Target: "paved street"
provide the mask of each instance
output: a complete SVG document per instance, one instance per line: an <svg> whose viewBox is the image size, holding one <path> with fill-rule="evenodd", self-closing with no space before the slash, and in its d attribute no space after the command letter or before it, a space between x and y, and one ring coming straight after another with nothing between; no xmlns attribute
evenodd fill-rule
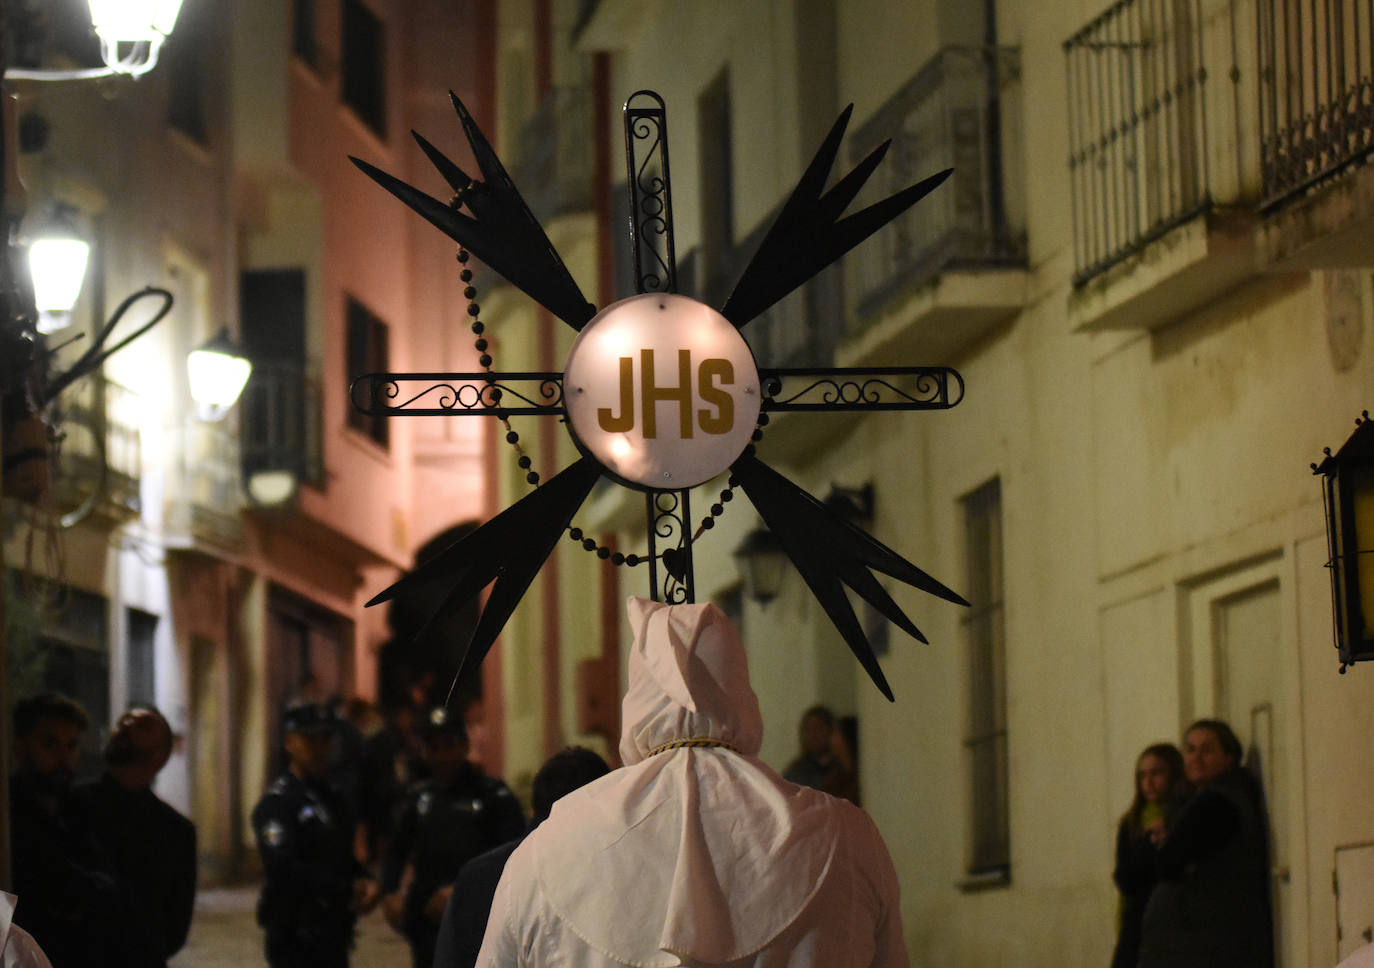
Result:
<svg viewBox="0 0 1374 968"><path fill-rule="evenodd" d="M261 930L255 922L254 909L259 887L254 885L240 888L202 890L197 896L196 909L187 946L169 963L169 968L241 968L264 965ZM389 928L377 909L363 919L359 926L357 945L351 960L351 968L408 968L410 961L409 949L402 938Z"/></svg>

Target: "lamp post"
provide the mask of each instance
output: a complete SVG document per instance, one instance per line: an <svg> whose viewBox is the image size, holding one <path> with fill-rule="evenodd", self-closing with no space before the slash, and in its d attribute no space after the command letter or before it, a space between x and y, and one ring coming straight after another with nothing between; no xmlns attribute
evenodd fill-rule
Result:
<svg viewBox="0 0 1374 968"><path fill-rule="evenodd" d="M1374 659L1374 561L1362 557L1374 552L1374 423L1365 410L1352 435L1334 454L1326 447L1321 463L1312 465L1314 475L1322 475L1332 593L1335 644L1338 651L1342 674L1354 662Z"/></svg>
<svg viewBox="0 0 1374 968"><path fill-rule="evenodd" d="M203 419L214 421L222 419L238 399L252 371L252 364L233 340L226 325L213 337L188 355L187 366L191 394Z"/></svg>

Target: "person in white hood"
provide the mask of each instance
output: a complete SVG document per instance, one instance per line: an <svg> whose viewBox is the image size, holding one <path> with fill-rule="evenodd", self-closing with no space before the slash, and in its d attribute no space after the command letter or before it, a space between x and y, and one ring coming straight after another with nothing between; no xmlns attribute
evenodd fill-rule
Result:
<svg viewBox="0 0 1374 968"><path fill-rule="evenodd" d="M559 800L548 819L513 853L500 882L478 960L479 968L556 965L577 968L704 966L822 968L907 965L895 871L881 836L867 814L848 802L788 782L758 759L763 725L738 633L715 605L666 605L632 597L628 605L635 638L629 661L629 687L623 702L620 753L625 766Z"/></svg>

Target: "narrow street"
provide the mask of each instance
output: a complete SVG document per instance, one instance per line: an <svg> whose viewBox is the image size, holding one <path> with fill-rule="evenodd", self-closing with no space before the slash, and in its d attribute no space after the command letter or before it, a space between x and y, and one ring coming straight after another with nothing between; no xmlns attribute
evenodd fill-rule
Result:
<svg viewBox="0 0 1374 968"><path fill-rule="evenodd" d="M267 964L263 955L262 933L255 920L254 909L258 893L258 885L202 890L197 897L195 913L187 946L169 963L169 968L241 968ZM375 910L360 922L356 946L351 959L351 968L406 968L410 963L410 953L405 941L388 926L379 910Z"/></svg>

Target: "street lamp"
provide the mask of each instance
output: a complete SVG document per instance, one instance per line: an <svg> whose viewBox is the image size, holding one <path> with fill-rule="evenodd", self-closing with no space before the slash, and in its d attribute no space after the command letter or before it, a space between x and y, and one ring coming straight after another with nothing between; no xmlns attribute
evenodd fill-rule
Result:
<svg viewBox="0 0 1374 968"><path fill-rule="evenodd" d="M155 67L161 45L171 34L183 0L89 0L92 24L101 42L102 59L113 72L139 76ZM121 57L121 44L127 49Z"/></svg>
<svg viewBox="0 0 1374 968"><path fill-rule="evenodd" d="M162 45L172 32L183 0L88 0L93 27L99 39L104 67L96 68L56 69L7 68L4 72L5 79L43 81L63 81L106 77L118 75L141 76L154 68Z"/></svg>
<svg viewBox="0 0 1374 968"><path fill-rule="evenodd" d="M788 559L777 537L768 528L757 528L746 536L733 554L744 581L746 594L756 603L765 604L775 598L779 593L787 567Z"/></svg>
<svg viewBox="0 0 1374 968"><path fill-rule="evenodd" d="M1332 587L1335 643L1338 650L1342 673L1354 662L1374 659L1374 561L1365 569L1362 556L1374 552L1374 423L1365 410L1354 432L1334 455L1328 447L1321 463L1312 465L1313 473L1322 475Z"/></svg>
<svg viewBox="0 0 1374 968"><path fill-rule="evenodd" d="M29 248L29 265L36 308L38 312L37 330L47 334L70 326L72 310L80 294L89 257L90 245L81 235L74 224L74 212L66 206L59 206L50 220L39 229Z"/></svg>
<svg viewBox="0 0 1374 968"><path fill-rule="evenodd" d="M222 327L214 337L188 355L187 366L191 393L203 418L211 421L222 419L238 399L252 371L252 364L233 341L227 327Z"/></svg>

